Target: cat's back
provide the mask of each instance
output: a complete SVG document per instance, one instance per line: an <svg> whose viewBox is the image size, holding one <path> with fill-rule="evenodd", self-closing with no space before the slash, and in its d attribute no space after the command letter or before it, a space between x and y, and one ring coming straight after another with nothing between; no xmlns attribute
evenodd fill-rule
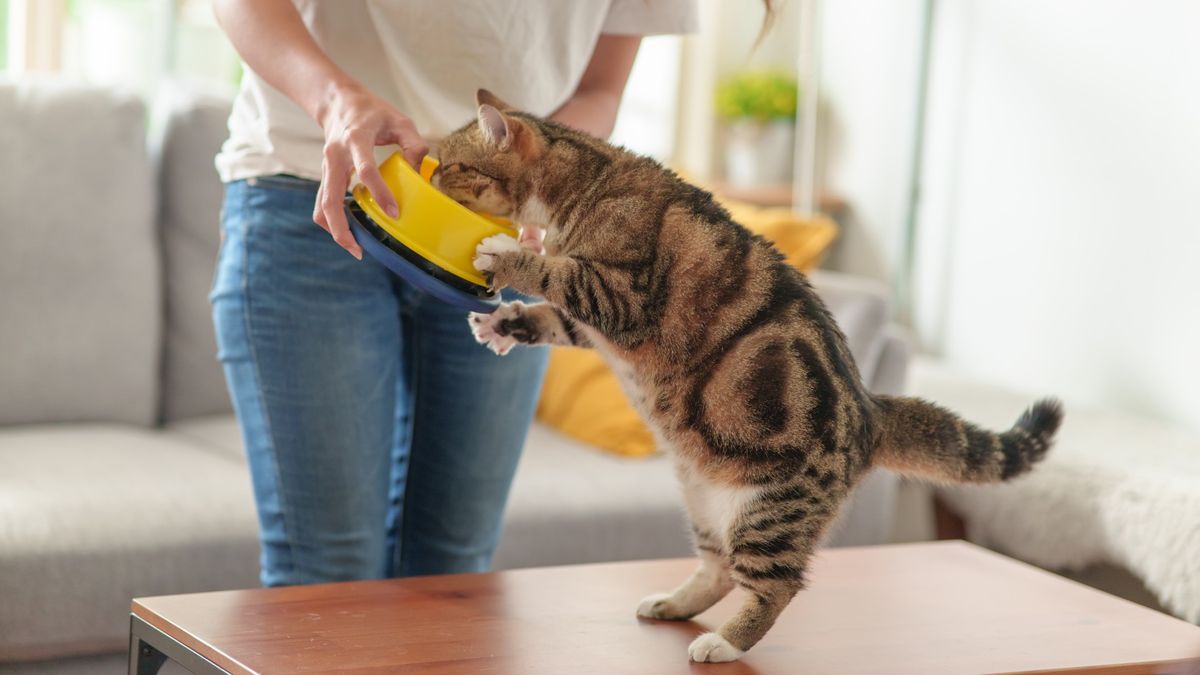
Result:
<svg viewBox="0 0 1200 675"><path fill-rule="evenodd" d="M708 192L686 183L667 170L647 171L648 193L661 198L655 247L658 266L669 271L658 333L652 344L629 354L636 365L627 376L635 378L643 412L673 446L709 466L724 466L739 473L738 480L761 478L813 451L811 416L838 417L834 410L867 398L842 333L803 273L788 264L772 244L733 220ZM712 454L724 459L715 465Z"/></svg>

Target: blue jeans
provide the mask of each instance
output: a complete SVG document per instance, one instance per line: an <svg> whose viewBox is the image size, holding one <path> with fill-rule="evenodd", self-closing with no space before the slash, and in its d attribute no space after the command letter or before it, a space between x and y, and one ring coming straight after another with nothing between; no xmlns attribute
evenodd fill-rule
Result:
<svg viewBox="0 0 1200 675"><path fill-rule="evenodd" d="M219 352L246 447L260 522L262 583L268 586L486 570L498 539L504 505L540 387L546 359L545 349L519 349L500 359L472 339L465 313L413 289L369 257L357 262L311 220L317 183L292 177L272 176L227 184L222 220L223 240L211 298Z"/></svg>

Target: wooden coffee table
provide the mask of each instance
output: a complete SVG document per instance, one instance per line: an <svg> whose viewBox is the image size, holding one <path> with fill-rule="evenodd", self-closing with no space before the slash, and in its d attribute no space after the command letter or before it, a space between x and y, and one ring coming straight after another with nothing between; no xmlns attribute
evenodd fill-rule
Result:
<svg viewBox="0 0 1200 675"><path fill-rule="evenodd" d="M973 673L1018 672L1154 673L1183 672L1187 659L1200 656L1200 628L962 542L823 550L813 565L811 588L798 596L764 640L736 663L689 664L686 646L697 634L716 627L736 610L739 591L690 623L640 620L633 613L643 595L673 587L692 571L693 560L672 560L588 565L503 572L142 598L132 602L130 672L153 673L166 656L199 673L355 672L608 674L734 673Z"/></svg>

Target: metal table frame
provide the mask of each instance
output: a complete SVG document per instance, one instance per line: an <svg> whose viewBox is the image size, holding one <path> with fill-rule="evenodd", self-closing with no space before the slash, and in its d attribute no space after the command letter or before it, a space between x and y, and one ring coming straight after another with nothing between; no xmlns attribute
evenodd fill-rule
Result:
<svg viewBox="0 0 1200 675"><path fill-rule="evenodd" d="M130 640L128 674L133 675L156 675L167 659L174 661L192 673L207 675L229 675L228 671L221 668L203 656L134 614L130 614Z"/></svg>

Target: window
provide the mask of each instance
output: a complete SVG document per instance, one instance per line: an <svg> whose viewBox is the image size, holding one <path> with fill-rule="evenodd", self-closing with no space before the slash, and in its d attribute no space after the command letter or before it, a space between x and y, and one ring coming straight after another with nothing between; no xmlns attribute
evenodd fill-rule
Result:
<svg viewBox="0 0 1200 675"><path fill-rule="evenodd" d="M18 76L28 72L57 73L87 82L129 88L148 98L167 79L179 79L231 91L240 79L239 61L217 26L211 10L211 0L0 0L0 68ZM18 22L28 30L17 29Z"/></svg>
<svg viewBox="0 0 1200 675"><path fill-rule="evenodd" d="M674 93L678 90L682 53L682 38L675 36L654 36L643 39L626 87L611 140L630 149L665 161L670 159L674 153L678 98Z"/></svg>
<svg viewBox="0 0 1200 675"><path fill-rule="evenodd" d="M0 0L0 73L6 72L8 63L8 12L9 14L8 0Z"/></svg>

